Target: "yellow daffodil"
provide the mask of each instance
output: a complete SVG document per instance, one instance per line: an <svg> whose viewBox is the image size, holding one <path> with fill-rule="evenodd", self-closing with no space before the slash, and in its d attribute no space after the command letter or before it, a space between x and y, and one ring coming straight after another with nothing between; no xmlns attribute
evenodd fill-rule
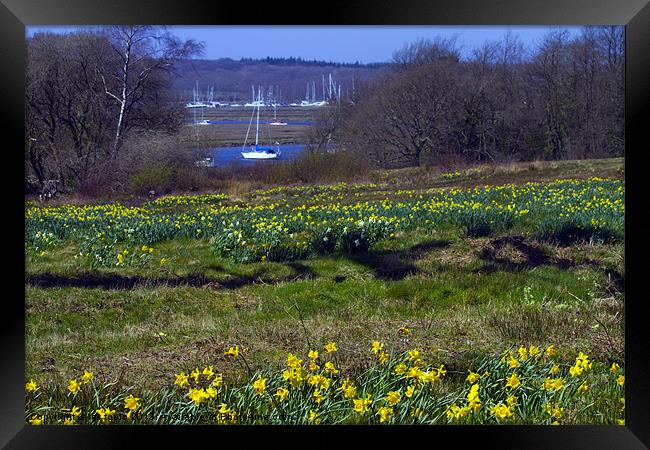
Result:
<svg viewBox="0 0 650 450"><path fill-rule="evenodd" d="M389 391L386 397L386 401L392 406L396 405L400 400L401 398L401 393L398 391Z"/></svg>
<svg viewBox="0 0 650 450"><path fill-rule="evenodd" d="M519 359L522 361L526 360L528 356L528 351L526 347L522 346L520 346L519 350L518 348Z"/></svg>
<svg viewBox="0 0 650 450"><path fill-rule="evenodd" d="M216 388L221 387L223 384L223 375L221 374L216 374L213 379L210 385Z"/></svg>
<svg viewBox="0 0 650 450"><path fill-rule="evenodd" d="M278 388L275 394L275 398L276 396L280 402L285 401L289 394L289 390L285 388Z"/></svg>
<svg viewBox="0 0 650 450"><path fill-rule="evenodd" d="M308 417L308 421L311 423L315 424L319 424L321 423L321 419L319 415L316 411L310 410L309 409Z"/></svg>
<svg viewBox="0 0 650 450"><path fill-rule="evenodd" d="M414 395L416 387L415 385L409 385L406 390L405 395L406 397L410 398Z"/></svg>
<svg viewBox="0 0 650 450"><path fill-rule="evenodd" d="M409 360L412 361L419 361L420 359L420 353L418 349L413 349L409 351L408 350L407 355Z"/></svg>
<svg viewBox="0 0 650 450"><path fill-rule="evenodd" d="M326 344L325 344L324 348L327 354L328 353L332 353L338 351L337 346L335 342L330 342Z"/></svg>
<svg viewBox="0 0 650 450"><path fill-rule="evenodd" d="M44 416L42 415L33 415L29 420L29 424L32 425L42 425L44 422Z"/></svg>
<svg viewBox="0 0 650 450"><path fill-rule="evenodd" d="M377 409L377 413L380 417L380 423L383 423L388 421L392 415L393 413L393 408L390 408L382 406Z"/></svg>
<svg viewBox="0 0 650 450"><path fill-rule="evenodd" d="M83 383L84 384L85 384L93 380L94 376L95 375L91 372L84 370L84 372L82 376L80 377Z"/></svg>
<svg viewBox="0 0 650 450"><path fill-rule="evenodd" d="M133 396L131 393L124 401L124 407L127 409L132 410L136 410L140 405L140 403L139 403L141 399Z"/></svg>
<svg viewBox="0 0 650 450"><path fill-rule="evenodd" d="M78 392L81 390L79 382L75 379L71 379L69 382L67 390L74 394Z"/></svg>
<svg viewBox="0 0 650 450"><path fill-rule="evenodd" d="M208 398L208 396L207 392L203 389L198 389L190 388L189 392L188 393L188 398L194 402L195 406L200 406L200 404Z"/></svg>
<svg viewBox="0 0 650 450"><path fill-rule="evenodd" d="M512 388L514 389L518 387L521 383L521 381L519 377L516 373L514 373L506 379L506 387Z"/></svg>
<svg viewBox="0 0 650 450"><path fill-rule="evenodd" d="M354 411L360 414L364 414L365 412L369 410L369 406L371 405L372 401L370 395L367 395L366 398L356 399L353 400L354 406Z"/></svg>
<svg viewBox="0 0 650 450"><path fill-rule="evenodd" d="M325 371L326 371L333 374L334 375L339 373L339 371L331 361L327 361L325 364Z"/></svg>
<svg viewBox="0 0 650 450"><path fill-rule="evenodd" d="M398 331L401 335L406 336L410 334L411 330L408 328L404 326L401 326ZM391 234L391 238L392 237L395 235Z"/></svg>
<svg viewBox="0 0 650 450"><path fill-rule="evenodd" d="M290 353L289 352L287 359L287 366L291 368L297 369L301 367L302 360L300 359L296 356Z"/></svg>
<svg viewBox="0 0 650 450"><path fill-rule="evenodd" d="M36 382L34 380L30 379L25 385L25 390L28 392L35 392L37 389L38 391L38 386Z"/></svg>
<svg viewBox="0 0 650 450"><path fill-rule="evenodd" d="M113 416L116 410L112 410L108 407L105 408L101 408L96 410L96 412L100 417L100 418L103 423L106 423L111 422L110 421Z"/></svg>
<svg viewBox="0 0 650 450"><path fill-rule="evenodd" d="M231 347L223 354L226 356L231 356L234 358L238 357L239 355L239 347L237 346L233 347Z"/></svg>
<svg viewBox="0 0 650 450"><path fill-rule="evenodd" d="M213 367L212 365L205 367L202 372L203 375L205 375L206 379L209 380L214 376L214 372Z"/></svg>
<svg viewBox="0 0 650 450"><path fill-rule="evenodd" d="M174 384L178 385L179 387L183 387L189 384L188 379L189 381L189 379L188 375L183 372L180 373L175 375L176 379Z"/></svg>
<svg viewBox="0 0 650 450"><path fill-rule="evenodd" d="M395 374L400 375L402 375L406 373L408 368L407 367L404 363L401 363L397 364L394 370Z"/></svg>
<svg viewBox="0 0 650 450"><path fill-rule="evenodd" d="M510 417L512 417L513 414L509 406L502 404L504 403L499 403L491 408L491 413L499 419L506 419Z"/></svg>
<svg viewBox="0 0 650 450"><path fill-rule="evenodd" d="M318 404L320 405L320 404L324 399L324 398L321 394L320 390L318 388L316 389L315 389L312 395L312 399Z"/></svg>
<svg viewBox="0 0 650 450"><path fill-rule="evenodd" d="M469 369L469 374L465 380L472 384L476 383L480 378L480 375L477 373L473 372L470 370Z"/></svg>

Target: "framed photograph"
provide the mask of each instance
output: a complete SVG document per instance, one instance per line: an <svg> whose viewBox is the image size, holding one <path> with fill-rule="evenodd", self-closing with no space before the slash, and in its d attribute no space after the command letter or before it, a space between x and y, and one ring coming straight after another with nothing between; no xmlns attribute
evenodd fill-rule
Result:
<svg viewBox="0 0 650 450"><path fill-rule="evenodd" d="M433 443L504 448L646 448L650 445L645 320L640 283L641 251L626 242L639 242L642 166L638 148L647 121L650 6L639 0L607 4L523 2L426 1L248 5L219 2L49 2L1 0L4 72L0 86L9 160L7 177L9 257L25 261L6 282L16 290L5 296L1 443L9 448L97 448L187 441L188 435L248 442L252 431L269 437L263 445L293 441L317 443L319 432L395 446L416 435Z"/></svg>

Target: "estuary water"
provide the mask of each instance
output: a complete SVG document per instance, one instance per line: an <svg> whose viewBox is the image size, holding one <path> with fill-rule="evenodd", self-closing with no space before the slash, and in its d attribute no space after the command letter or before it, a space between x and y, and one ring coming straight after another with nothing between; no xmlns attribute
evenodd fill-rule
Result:
<svg viewBox="0 0 650 450"><path fill-rule="evenodd" d="M242 150L242 146L232 147L213 147L208 153L212 160L212 166L223 166L235 164L271 164L284 162L293 160L306 149L304 144L288 144L279 146L281 153L278 159L264 160L244 159L241 154ZM250 145L243 151L251 151Z"/></svg>

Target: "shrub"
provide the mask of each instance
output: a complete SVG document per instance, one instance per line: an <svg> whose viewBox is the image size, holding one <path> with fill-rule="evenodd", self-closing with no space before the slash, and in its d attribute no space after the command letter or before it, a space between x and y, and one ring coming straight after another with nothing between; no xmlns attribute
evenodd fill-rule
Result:
<svg viewBox="0 0 650 450"><path fill-rule="evenodd" d="M315 230L311 239L310 246L314 253L319 254L329 254L333 253L336 247L337 241L337 236L335 232L331 227L327 227L327 228Z"/></svg>
<svg viewBox="0 0 650 450"><path fill-rule="evenodd" d="M355 228L348 230L344 230L337 241L337 250L343 253L350 254L364 252L369 249L373 242L372 236L363 229L361 228Z"/></svg>
<svg viewBox="0 0 650 450"><path fill-rule="evenodd" d="M173 171L171 167L163 163L155 163L143 169L131 176L130 185L131 183L131 189L134 193L145 194L152 190L158 192L166 192L172 188L173 176Z"/></svg>

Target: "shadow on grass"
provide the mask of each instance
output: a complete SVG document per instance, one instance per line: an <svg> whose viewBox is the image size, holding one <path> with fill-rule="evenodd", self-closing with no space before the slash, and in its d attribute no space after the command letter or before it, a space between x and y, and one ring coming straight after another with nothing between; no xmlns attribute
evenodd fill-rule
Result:
<svg viewBox="0 0 650 450"><path fill-rule="evenodd" d="M511 271L520 271L546 265L552 265L562 269L566 269L581 266L592 266L604 272L608 277L610 285L619 292L623 293L625 286L625 276L613 269L603 267L600 262L589 259L584 261L579 264L570 259L549 256L543 249L531 243L527 242L525 236L504 236L492 240L479 252L478 257L488 264L474 270L475 273L492 273L500 270Z"/></svg>
<svg viewBox="0 0 650 450"><path fill-rule="evenodd" d="M65 287L98 288L119 290L132 289L138 286L143 287L150 287L167 286L171 287L182 286L198 287L218 289L236 289L248 285L258 283L267 283L288 282L313 278L316 274L308 267L296 261L286 264L293 269L294 273L281 278L264 276L267 272L261 268L250 275L245 275L226 273L227 277L222 279L217 279L203 275L191 275L181 276L170 273L164 276L154 278L138 275L131 276L112 273L88 272L73 276L67 276L50 273L44 273L25 276L26 284L43 288ZM224 271L220 266L212 265L210 269L216 271Z"/></svg>
<svg viewBox="0 0 650 450"><path fill-rule="evenodd" d="M361 264L373 270L377 279L396 281L404 279L406 276L416 274L420 272L413 262L422 257L429 251L435 249L443 248L451 245L452 241L446 240L433 240L418 244L405 250L396 251L392 250L372 251L348 255L347 257L354 262Z"/></svg>
<svg viewBox="0 0 650 450"><path fill-rule="evenodd" d="M296 280L309 279L313 279L317 277L317 275L312 268L305 265L300 262L296 261L284 263L293 269L296 275L289 276L289 278Z"/></svg>

